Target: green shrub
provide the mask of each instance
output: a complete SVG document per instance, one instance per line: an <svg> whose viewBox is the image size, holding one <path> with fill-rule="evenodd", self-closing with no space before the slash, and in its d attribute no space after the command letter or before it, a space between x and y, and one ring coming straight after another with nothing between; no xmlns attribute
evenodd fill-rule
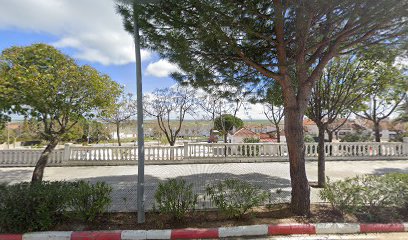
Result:
<svg viewBox="0 0 408 240"><path fill-rule="evenodd" d="M385 175L387 179L389 179L390 186L394 195L394 203L396 206L408 209L408 174L400 173L391 173L386 175Z"/></svg>
<svg viewBox="0 0 408 240"><path fill-rule="evenodd" d="M15 232L38 231L47 230L59 222L67 206L68 190L72 184L64 182L43 182L34 184L28 183L21 183L8 186L4 186L0 188L0 231L5 232Z"/></svg>
<svg viewBox="0 0 408 240"><path fill-rule="evenodd" d="M320 198L325 201L328 201L334 209L336 209L343 213L353 213L355 212L360 201L359 196L361 191L361 186L354 183L356 182L355 178L348 178L343 181L331 182L328 177L325 187L320 192Z"/></svg>
<svg viewBox="0 0 408 240"><path fill-rule="evenodd" d="M187 185L186 181L182 179L171 179L167 181L159 184L158 188L155 194L155 199L157 204L158 210L162 213L169 214L173 219L177 220L181 220L185 216L188 211L193 210L197 203L198 194L193 194L193 185L191 184Z"/></svg>
<svg viewBox="0 0 408 240"><path fill-rule="evenodd" d="M80 181L75 183L73 188L71 191L71 197L68 202L69 210L66 215L71 216L81 219L83 221L94 221L96 217L101 215L104 211L105 212L111 203L110 195L112 191L112 187L103 182L98 182L94 185L84 181Z"/></svg>
<svg viewBox="0 0 408 240"><path fill-rule="evenodd" d="M86 220L93 220L99 214L106 209L106 207L110 202L109 195L111 188L103 183L98 183L95 185L83 182L41 182L39 183L22 183L11 185L0 185L0 232L5 232L12 233L16 232L43 231L49 230L54 226L63 220L66 216L70 217L74 216Z"/></svg>
<svg viewBox="0 0 408 240"><path fill-rule="evenodd" d="M340 142L364 142L371 141L372 139L372 137L368 134L360 132L356 132L358 133L348 133L342 138L341 138Z"/></svg>
<svg viewBox="0 0 408 240"><path fill-rule="evenodd" d="M374 175L367 175L350 178L340 181L332 182L328 179L326 186L320 192L320 197L331 204L333 208L345 213L357 214L366 216L372 220L381 220L381 217L386 215L390 216L398 214L397 209L407 207L408 205L408 174L387 174L382 176Z"/></svg>
<svg viewBox="0 0 408 240"><path fill-rule="evenodd" d="M304 142L309 143L311 143L316 142L313 136L308 134L305 134L304 137Z"/></svg>
<svg viewBox="0 0 408 240"><path fill-rule="evenodd" d="M240 218L254 207L263 204L267 200L269 196L268 192L263 190L258 187L244 181L236 179L228 179L207 187L207 193L211 199L220 210L230 218Z"/></svg>

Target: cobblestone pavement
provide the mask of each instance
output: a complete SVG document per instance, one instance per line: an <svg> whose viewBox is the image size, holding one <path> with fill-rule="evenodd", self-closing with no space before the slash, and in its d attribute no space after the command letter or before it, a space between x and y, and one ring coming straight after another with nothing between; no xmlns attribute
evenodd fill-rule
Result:
<svg viewBox="0 0 408 240"><path fill-rule="evenodd" d="M273 162L271 163L240 163L206 164L166 165L146 165L145 170L145 198L146 209L152 208L154 192L159 182L171 178L182 178L189 182L194 184L194 191L200 195L198 208L212 207L211 203L204 195L205 189L208 184L227 178L238 178L255 184L272 193L271 203L288 202L290 198L290 187L289 164L285 162ZM112 194L113 203L110 211L136 211L136 196L137 166L93 166L91 167L46 167L44 180L76 180L81 179L92 182L103 181L111 185L114 190ZM364 174L383 174L389 172L408 172L408 160L401 160L397 161L339 161L326 163L326 174L333 180ZM0 168L0 182L13 183L30 180L33 168ZM317 181L317 162L307 162L306 167L309 181ZM311 199L314 203L319 201L317 190L312 189Z"/></svg>

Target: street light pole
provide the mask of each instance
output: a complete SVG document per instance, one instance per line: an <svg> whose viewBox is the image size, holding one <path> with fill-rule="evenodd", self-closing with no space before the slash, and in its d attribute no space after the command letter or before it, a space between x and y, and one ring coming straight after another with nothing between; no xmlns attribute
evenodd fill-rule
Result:
<svg viewBox="0 0 408 240"><path fill-rule="evenodd" d="M133 9L133 13L134 29L133 27L134 35L135 52L136 60L136 76L137 108L137 132L138 140L137 138L138 146L138 170L137 193L137 215L138 223L145 223L144 193L144 156L145 158L144 149L144 142L143 119L143 107L142 78L141 63L140 42L139 29L137 21L136 11L137 5L134 0L132 4Z"/></svg>

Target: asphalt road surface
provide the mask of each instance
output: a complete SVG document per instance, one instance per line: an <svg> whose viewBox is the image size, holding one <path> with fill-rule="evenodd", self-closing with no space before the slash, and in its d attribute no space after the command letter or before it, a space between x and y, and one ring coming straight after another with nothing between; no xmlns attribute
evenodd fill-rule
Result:
<svg viewBox="0 0 408 240"><path fill-rule="evenodd" d="M159 182L171 178L182 178L194 185L194 191L200 195L198 209L213 206L204 196L206 185L228 178L238 178L255 184L264 189L272 192L271 203L288 202L290 198L290 187L289 164L285 162L272 162L270 163L240 163L206 164L164 165L145 165L145 204L147 209L152 208L155 189ZM136 211L136 196L137 166L91 166L89 167L47 167L45 171L44 180L66 180L71 181L80 179L92 182L104 181L113 187L111 211ZM326 163L326 173L329 178L335 180L362 174L383 174L391 172L401 172L408 173L408 160L400 160L396 161L332 161ZM15 183L23 181L30 181L33 168L29 167L19 168L0 168L0 182ZM309 181L317 181L317 162L307 162L306 168ZM318 190L312 188L311 201L319 203Z"/></svg>

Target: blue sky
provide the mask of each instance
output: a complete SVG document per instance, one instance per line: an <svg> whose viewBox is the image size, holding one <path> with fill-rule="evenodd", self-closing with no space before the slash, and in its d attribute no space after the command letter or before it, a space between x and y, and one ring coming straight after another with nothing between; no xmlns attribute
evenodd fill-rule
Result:
<svg viewBox="0 0 408 240"><path fill-rule="evenodd" d="M125 86L125 91L135 93L136 89L135 78L136 73L135 68L134 44L131 35L123 30L121 17L115 11L114 0L0 0L0 51L13 46L24 46L36 43L44 43L52 45L76 60L80 64L87 64L110 76L115 81ZM176 83L169 77L170 73L178 70L177 66L160 57L155 53L142 49L142 63L143 89L144 93L150 92L157 88L169 87ZM253 105L247 113L243 109L237 114L242 118L250 117L254 119L264 118L262 107Z"/></svg>
<svg viewBox="0 0 408 240"><path fill-rule="evenodd" d="M110 76L112 79L125 86L126 91L136 93L135 78L135 65L133 56L134 52L131 36L122 29L121 18L115 13L113 0L86 0L82 1L76 0L0 0L0 14L0 51L13 46L25 46L35 43L46 43L56 47L66 54L76 59L79 64L87 64ZM142 60L144 90L148 92L158 88L170 86L176 82L167 76L176 67L161 59L154 53L143 51ZM117 49L119 54L111 53ZM113 39L106 40L113 34ZM107 28L101 31L104 24ZM57 14L60 12L65 14Z"/></svg>

